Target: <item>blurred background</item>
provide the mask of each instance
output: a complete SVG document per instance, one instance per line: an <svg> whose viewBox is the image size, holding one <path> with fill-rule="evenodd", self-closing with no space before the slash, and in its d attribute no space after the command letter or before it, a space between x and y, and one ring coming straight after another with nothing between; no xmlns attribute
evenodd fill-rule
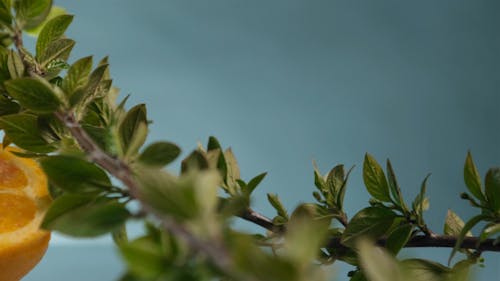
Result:
<svg viewBox="0 0 500 281"><path fill-rule="evenodd" d="M216 135L225 147L231 146L237 156L245 181L266 170L269 174L254 195L254 208L270 216L274 215L265 198L267 192L278 193L289 209L303 201L312 201L313 181L312 160L316 161L324 174L336 164L356 165L346 195L347 212L350 217L367 204L368 196L363 186L361 172L364 153L369 151L381 162L390 157L407 201L413 200L424 177L431 172L428 188L431 206L426 217L434 232L442 232L446 209L452 209L466 219L478 212L458 197L465 189L462 173L466 153L470 149L483 176L490 166L500 166L500 31L500 2L475 0L420 1L381 0L377 1L287 0L211 0L144 0L56 1L76 17L67 35L77 41L72 59L94 54L96 60L109 54L114 84L121 88L121 96L132 94L128 104L146 103L152 121L149 141L166 139L180 144L186 156L200 142L205 143L210 135ZM121 274L122 266L110 239L76 240L54 235L50 249L42 262L25 280L114 280ZM485 268L477 268L475 280L500 280L500 255L485 254ZM407 249L400 256L432 257L445 264L451 250ZM345 280L349 267L337 264L337 280ZM259 230L251 225L239 222L240 227L253 231ZM169 168L178 171L179 162ZM132 226L132 231L138 231L139 226Z"/></svg>

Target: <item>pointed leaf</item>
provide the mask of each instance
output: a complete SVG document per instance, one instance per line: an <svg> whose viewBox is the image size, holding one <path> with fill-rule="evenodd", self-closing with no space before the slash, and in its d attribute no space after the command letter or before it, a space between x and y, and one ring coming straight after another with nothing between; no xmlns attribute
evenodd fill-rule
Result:
<svg viewBox="0 0 500 281"><path fill-rule="evenodd" d="M413 226L409 224L405 224L398 227L393 231L390 233L386 241L386 247L392 254L397 255L399 252L406 244L410 238L412 233L413 227Z"/></svg>
<svg viewBox="0 0 500 281"><path fill-rule="evenodd" d="M123 204L115 201L92 201L88 203L80 205L77 204L71 208L66 207L74 202L69 202L67 195L62 195L56 199L47 214L46 218L41 226L48 229L59 231L64 234L77 237L94 237L111 232L121 227L126 221L130 217L130 213ZM60 207L61 205L66 208L66 212L61 212ZM52 220L47 220L48 216ZM77 203L83 203L81 201Z"/></svg>
<svg viewBox="0 0 500 281"><path fill-rule="evenodd" d="M65 38L61 38L51 42L47 46L38 58L39 63L44 67L48 67L48 64L55 60L61 60L65 61L68 59L71 52L75 44L75 40Z"/></svg>
<svg viewBox="0 0 500 281"><path fill-rule="evenodd" d="M106 173L100 168L93 164L79 158L68 156L59 155L47 157L41 160L40 163L44 171L52 184L61 189L68 192L89 193L101 192L111 186L110 180Z"/></svg>
<svg viewBox="0 0 500 281"><path fill-rule="evenodd" d="M14 142L18 146L29 151L40 153L46 153L54 151L55 147L47 142L42 136L38 126L37 116L27 114L15 114L13 115L7 115L0 117L0 126L5 132L8 137L8 140Z"/></svg>
<svg viewBox="0 0 500 281"><path fill-rule="evenodd" d="M500 223L494 223L487 225L482 232L480 236L480 240L481 242L492 236L496 234L500 234Z"/></svg>
<svg viewBox="0 0 500 281"><path fill-rule="evenodd" d="M448 260L448 264L450 264L453 258L456 253L460 248L465 237L470 230L478 223L482 220L488 218L488 216L484 215L481 214L473 217L466 223L457 237L457 240Z"/></svg>
<svg viewBox="0 0 500 281"><path fill-rule="evenodd" d="M351 247L355 245L356 240L362 237L378 238L387 232L387 231L391 226L396 216L391 210L381 207L368 207L360 211L351 219L344 232L341 240L342 244L346 245Z"/></svg>
<svg viewBox="0 0 500 281"><path fill-rule="evenodd" d="M12 49L9 53L7 63L8 70L11 77L13 79L19 78L23 76L25 69L24 64L19 55L13 50Z"/></svg>
<svg viewBox="0 0 500 281"><path fill-rule="evenodd" d="M485 184L485 190L486 198L489 204L493 211L497 211L500 210L500 168L492 168L490 169L489 169L486 175Z"/></svg>
<svg viewBox="0 0 500 281"><path fill-rule="evenodd" d="M5 86L10 96L11 96L16 100L24 107L38 113L51 113L58 109L61 103L59 99L55 93L47 83L35 78L18 78L18 79L6 81Z"/></svg>
<svg viewBox="0 0 500 281"><path fill-rule="evenodd" d="M408 212L408 208L405 203L398 183L393 169L391 163L389 159L387 159L387 171L388 183L391 194L394 199L394 202L399 206L406 212Z"/></svg>
<svg viewBox="0 0 500 281"><path fill-rule="evenodd" d="M478 199L482 202L486 202L481 186L481 178L477 169L474 163L470 150L467 155L464 167L464 180L469 191Z"/></svg>
<svg viewBox="0 0 500 281"><path fill-rule="evenodd" d="M13 2L14 4L14 8L16 11L16 17L21 24L23 29L30 29L34 28L42 23L48 15L51 9L53 0L18 0Z"/></svg>
<svg viewBox="0 0 500 281"><path fill-rule="evenodd" d="M383 171L381 167L378 163L370 154L366 154L365 159L363 165L363 179L368 192L376 199L386 202L392 202L389 194L389 189L386 178Z"/></svg>
<svg viewBox="0 0 500 281"><path fill-rule="evenodd" d="M455 213L451 210L448 210L446 217L444 228L444 233L445 235L458 236L462 230L464 226L464 221ZM466 233L466 236L472 236L472 234L470 231Z"/></svg>
<svg viewBox="0 0 500 281"><path fill-rule="evenodd" d="M269 202L277 212L278 215L286 219L288 219L288 213L287 211L281 202L277 194L268 193L267 196Z"/></svg>
<svg viewBox="0 0 500 281"><path fill-rule="evenodd" d="M61 15L52 19L45 24L38 37L36 45L36 57L39 58L45 51L51 42L61 38L68 27L71 23L73 19L73 15Z"/></svg>
<svg viewBox="0 0 500 281"><path fill-rule="evenodd" d="M139 126L143 124L147 125L147 115L146 106L143 104L139 104L130 109L124 119L120 125L119 129L121 142L125 152L127 151L131 141Z"/></svg>
<svg viewBox="0 0 500 281"><path fill-rule="evenodd" d="M167 142L157 142L147 146L139 157L139 161L145 164L155 166L164 166L170 163L176 159L180 155L181 151L179 147L173 143Z"/></svg>
<svg viewBox="0 0 500 281"><path fill-rule="evenodd" d="M245 190L246 194L250 195L260 183L268 173L264 172L251 179L246 186Z"/></svg>

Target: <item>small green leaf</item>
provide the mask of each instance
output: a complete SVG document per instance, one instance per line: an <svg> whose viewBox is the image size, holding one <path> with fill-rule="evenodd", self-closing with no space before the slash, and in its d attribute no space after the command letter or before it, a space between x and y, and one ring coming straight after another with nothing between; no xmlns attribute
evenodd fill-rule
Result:
<svg viewBox="0 0 500 281"><path fill-rule="evenodd" d="M136 167L136 177L140 187L140 191L141 195L146 202L158 212L167 214L170 216L183 219L193 219L199 212L199 205L198 207L196 196L192 186L187 188L179 188L178 180L172 175L162 170L153 168L143 167Z"/></svg>
<svg viewBox="0 0 500 281"><path fill-rule="evenodd" d="M500 168L492 168L490 169L489 169L486 175L485 184L485 190L486 198L490 207L492 208L492 210L496 212L496 211L500 210Z"/></svg>
<svg viewBox="0 0 500 281"><path fill-rule="evenodd" d="M71 211L87 204L95 199L95 197L91 195L73 194L62 194L55 199L52 203L49 209L45 215L42 223L42 227L46 229L51 229L50 226L54 221L63 216Z"/></svg>
<svg viewBox="0 0 500 281"><path fill-rule="evenodd" d="M425 197L427 186L427 181L430 176L430 174L426 176L421 185L421 188L419 193L414 200L412 205L415 212L417 216L417 219L419 224L423 224L424 223L423 216L423 212L428 209L429 205L428 199Z"/></svg>
<svg viewBox="0 0 500 281"><path fill-rule="evenodd" d="M389 159L387 159L387 171L388 183L391 194L394 199L394 203L401 208L404 212L409 212L408 208L405 203L398 183L393 169L391 163Z"/></svg>
<svg viewBox="0 0 500 281"><path fill-rule="evenodd" d="M345 172L344 169L344 165L337 165L329 172L326 179L326 183L329 190L333 197L336 197L344 183Z"/></svg>
<svg viewBox="0 0 500 281"><path fill-rule="evenodd" d="M359 251L359 255L361 267L368 280L373 281L401 281L406 280L403 276L398 263L392 256L383 249L376 246L368 240L364 239L360 239L357 243L357 247Z"/></svg>
<svg viewBox="0 0 500 281"><path fill-rule="evenodd" d="M53 203L46 216L42 226L47 229L55 230L67 235L78 237L96 237L113 231L121 227L131 215L129 211L125 208L124 204L111 200L92 201L88 203L76 200L73 198L68 199L68 195L60 195ZM72 203L74 204L71 209L67 207ZM76 204L75 208L74 200L82 205ZM63 205L65 210L61 211Z"/></svg>
<svg viewBox="0 0 500 281"><path fill-rule="evenodd" d="M75 44L75 40L65 38L61 38L50 42L44 50L37 59L42 66L45 67L50 63L55 60L62 60L66 61L68 59L71 52Z"/></svg>
<svg viewBox="0 0 500 281"><path fill-rule="evenodd" d="M343 204L345 193L347 186L348 180L351 173L354 168L354 167L355 166L351 167L345 176L344 182L343 183L338 193L337 197L336 206L339 210L343 210Z"/></svg>
<svg viewBox="0 0 500 281"><path fill-rule="evenodd" d="M422 259L406 259L401 262L401 265L406 274L407 280L422 281L443 281L447 280L448 275L450 272L449 268L436 262L431 261Z"/></svg>
<svg viewBox="0 0 500 281"><path fill-rule="evenodd" d="M13 79L19 78L23 76L25 69L23 62L20 57L14 50L10 50L8 57L7 64L8 70L11 77Z"/></svg>
<svg viewBox="0 0 500 281"><path fill-rule="evenodd" d="M444 229L444 233L445 235L458 236L462 230L465 224L463 220L455 213L451 210L448 210L445 221ZM469 230L466 234L466 236L472 236L472 234Z"/></svg>
<svg viewBox="0 0 500 281"><path fill-rule="evenodd" d="M378 163L370 154L366 154L363 166L363 179L368 192L376 199L386 202L392 202L389 194L389 189L386 178L383 171L381 167Z"/></svg>
<svg viewBox="0 0 500 281"><path fill-rule="evenodd" d="M482 215L477 215L470 219L464 226L457 237L457 240L448 260L448 264L450 264L452 259L456 253L460 248L465 237L470 230L478 223L484 219L488 218L488 216L486 215L480 214Z"/></svg>
<svg viewBox="0 0 500 281"><path fill-rule="evenodd" d="M360 211L351 219L344 232L341 240L342 244L353 247L358 238L365 237L378 238L387 232L387 231L391 226L396 216L391 210L381 207L368 207Z"/></svg>
<svg viewBox="0 0 500 281"><path fill-rule="evenodd" d="M277 212L278 216L280 216L288 220L289 216L287 211L284 207L279 198L278 195L270 193L268 193L267 196L269 202Z"/></svg>
<svg viewBox="0 0 500 281"><path fill-rule="evenodd" d="M500 223L491 223L487 225L481 233L480 236L480 242L482 242L488 238L496 234L499 234L500 232Z"/></svg>
<svg viewBox="0 0 500 281"><path fill-rule="evenodd" d="M7 115L0 117L0 127L5 131L7 138L21 148L34 152L41 153L47 153L55 150L54 144L49 144L45 138L43 138L39 129L38 124L37 117L30 114L14 114L12 115Z"/></svg>
<svg viewBox="0 0 500 281"><path fill-rule="evenodd" d="M210 151L218 149L221 151L222 151L222 148L219 142L216 137L210 135L207 147L207 151Z"/></svg>
<svg viewBox="0 0 500 281"><path fill-rule="evenodd" d="M120 139L126 155L127 154L128 148L132 139L137 131L140 124L147 125L147 115L146 106L143 104L139 104L130 109L127 113L124 119L121 123L119 129L120 135Z"/></svg>
<svg viewBox="0 0 500 281"><path fill-rule="evenodd" d="M74 93L71 95L70 104L74 107L78 105L83 107L87 105L91 101L95 98L95 96L100 84L103 80L103 79L109 65L100 65L91 73L88 79L87 83L85 87L81 89L74 88ZM82 69L80 75L81 79L85 79L83 77L85 69Z"/></svg>
<svg viewBox="0 0 500 281"><path fill-rule="evenodd" d="M18 79L6 81L5 86L10 96L11 96L16 100L24 107L38 113L51 113L57 110L60 106L61 102L55 93L47 83L35 78L18 78Z"/></svg>
<svg viewBox="0 0 500 281"><path fill-rule="evenodd" d="M267 174L268 173L264 172L256 176L249 181L245 188L245 193L248 195L250 195L261 182Z"/></svg>
<svg viewBox="0 0 500 281"><path fill-rule="evenodd" d="M67 13L65 9L59 6L52 6L48 15L42 23L34 28L26 29L24 30L26 34L34 37L38 37L41 31L49 21L58 16L63 15Z"/></svg>
<svg viewBox="0 0 500 281"><path fill-rule="evenodd" d="M73 19L73 15L61 15L52 19L45 24L38 37L36 44L36 57L39 59L46 50L50 43L56 40L61 38L68 27L71 23Z"/></svg>
<svg viewBox="0 0 500 281"><path fill-rule="evenodd" d="M410 238L412 233L413 227L411 224L405 224L398 227L388 235L388 237L386 241L386 247L392 254L397 255L399 252L406 244Z"/></svg>
<svg viewBox="0 0 500 281"><path fill-rule="evenodd" d="M93 164L79 158L68 156L59 155L47 157L41 160L40 163L44 171L49 178L50 182L59 188L65 191L69 192L88 193L101 192L111 186L110 180L106 173L100 168Z"/></svg>
<svg viewBox="0 0 500 281"><path fill-rule="evenodd" d="M16 11L16 18L24 30L25 29L30 29L34 28L42 23L48 15L51 9L53 0L18 0L14 2L14 8Z"/></svg>
<svg viewBox="0 0 500 281"><path fill-rule="evenodd" d="M181 152L180 148L176 145L170 142L156 142L147 146L141 154L139 159L142 163L153 166L158 166L162 167L172 162L179 156Z"/></svg>
<svg viewBox="0 0 500 281"><path fill-rule="evenodd" d="M228 148L224 153L224 157L226 165L227 173L226 179L226 183L231 186L235 186L237 184L235 180L240 179L240 172L238 164L236 159L233 153L231 148Z"/></svg>
<svg viewBox="0 0 500 281"><path fill-rule="evenodd" d="M62 85L62 89L70 96L73 94L76 89L84 87L87 83L89 74L92 67L92 57L88 56L80 59L73 63L69 69L67 74L63 81Z"/></svg>
<svg viewBox="0 0 500 281"><path fill-rule="evenodd" d="M470 150L467 155L464 167L464 180L467 187L470 192L478 199L482 202L486 202L481 186L481 178L472 157Z"/></svg>

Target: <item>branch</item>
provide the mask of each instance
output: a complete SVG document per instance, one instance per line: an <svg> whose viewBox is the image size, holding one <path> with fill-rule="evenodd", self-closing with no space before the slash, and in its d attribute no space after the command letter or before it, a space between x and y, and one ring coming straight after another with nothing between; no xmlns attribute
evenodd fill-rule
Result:
<svg viewBox="0 0 500 281"><path fill-rule="evenodd" d="M191 233L183 226L170 217L158 213L143 200L139 191L139 187L132 175L132 172L128 165L119 159L111 156L102 150L90 137L82 128L72 112L56 112L55 115L68 129L80 146L87 154L90 161L94 162L118 179L127 187L131 196L139 201L145 211L155 215L160 219L162 225L166 230L183 239L194 249L207 255L213 263L215 265L225 272L230 273L234 271L231 264L231 260L227 251L222 244L215 241L203 241Z"/></svg>
<svg viewBox="0 0 500 281"><path fill-rule="evenodd" d="M407 248L431 247L446 248L452 248L455 246L457 239L455 236L439 235L433 233L432 235L421 235L411 238L404 247ZM284 226L278 226L273 224L272 220L261 214L251 209L248 209L238 216L241 218L254 223L270 231L277 233L281 233L285 230ZM500 252L500 243L494 244L495 239L487 239L479 244L479 237L465 237L460 247L463 249L473 249L482 252L487 251ZM339 251L345 251L349 249L341 243L341 238L335 236L334 238L330 238L326 246L328 248L333 248ZM385 238L377 239L377 244L384 247L388 239Z"/></svg>

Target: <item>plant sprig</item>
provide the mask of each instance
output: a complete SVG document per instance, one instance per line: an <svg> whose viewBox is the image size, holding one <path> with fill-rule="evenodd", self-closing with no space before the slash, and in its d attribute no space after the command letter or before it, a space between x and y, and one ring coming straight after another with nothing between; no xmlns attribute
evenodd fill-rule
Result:
<svg viewBox="0 0 500 281"><path fill-rule="evenodd" d="M277 194L268 193L268 201L277 213L270 219L251 208L253 191L263 182L266 172L247 180L242 179L236 157L230 148L225 149L215 137L210 137L206 148L199 146L182 161L180 174L173 174L163 169L181 155L181 149L170 141L160 141L146 145L150 122L144 103L127 108L127 97L117 103L118 90L113 86L108 58L103 58L94 66L91 55L70 62L70 54L76 43L64 35L73 18L48 0L0 0L0 127L5 133L3 146L12 143L25 150L17 156L37 158L49 179L53 204L45 216L42 227L77 237L93 237L111 233L128 267L121 280L297 280L326 280L326 274L318 264L327 265L339 260L357 267L350 275L352 280L404 280L410 276L429 276L430 280L449 280L465 276L471 265L481 261L480 254L485 251L500 252L500 169L492 168L486 173L484 185L469 152L464 167L464 179L469 192L461 196L481 212L466 222L449 210L442 235L431 231L425 222L424 213L430 206L426 193L428 176L423 180L419 192L410 204L405 201L391 163L387 160L385 172L373 156L366 154L363 164L363 178L367 191L372 197L367 206L349 218L345 210L345 194L351 169L346 172L343 165L337 165L324 175L314 166L314 202L301 204L292 210L287 210ZM450 267L427 260L411 259L398 261L394 258L404 247L452 247L451 260L457 251L465 254L465 258ZM243 233L233 228L231 221L236 216L267 229L264 234ZM128 237L125 226L129 220L139 220L145 223L145 233L138 237ZM24 44L22 38L24 32L39 33L33 54ZM485 224L478 236L471 236L470 230L479 223ZM374 257L375 250L383 254Z"/></svg>

